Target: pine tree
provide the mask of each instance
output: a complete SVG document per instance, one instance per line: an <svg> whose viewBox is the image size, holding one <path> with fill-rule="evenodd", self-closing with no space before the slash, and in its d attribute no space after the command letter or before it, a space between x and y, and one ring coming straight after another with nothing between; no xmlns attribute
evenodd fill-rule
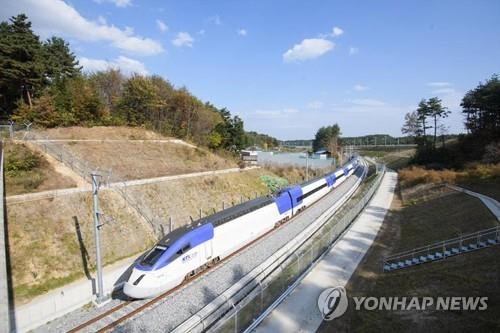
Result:
<svg viewBox="0 0 500 333"><path fill-rule="evenodd" d="M10 24L6 22L2 22L0 26L0 70L2 74L0 77L0 94L2 97L2 107L10 114L18 98L23 97L30 106L32 103L32 97L44 84L44 65L42 48L38 37L32 32L31 25L26 15L21 14L10 19Z"/></svg>
<svg viewBox="0 0 500 333"><path fill-rule="evenodd" d="M81 68L74 54L70 50L68 45L62 38L56 37L52 37L43 44L43 53L45 61L45 72L46 76L53 80L56 79L63 79L67 77L73 77L80 74Z"/></svg>

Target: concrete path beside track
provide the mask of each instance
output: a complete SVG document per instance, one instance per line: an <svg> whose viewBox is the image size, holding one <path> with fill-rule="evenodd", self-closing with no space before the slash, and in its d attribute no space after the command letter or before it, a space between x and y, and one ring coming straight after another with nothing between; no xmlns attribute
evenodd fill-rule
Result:
<svg viewBox="0 0 500 333"><path fill-rule="evenodd" d="M500 203L496 200L492 198L482 194L475 192L469 190L465 188L459 186L453 185L448 184L447 187L456 191L464 193L477 198L481 200L483 203L491 212L497 219L500 223Z"/></svg>
<svg viewBox="0 0 500 333"><path fill-rule="evenodd" d="M95 279L82 278L74 282L51 291L46 294L37 297L26 304L16 306L14 313L17 332L25 332L33 329L53 319L58 318L95 300L96 286ZM105 295L111 293L116 285L116 288L124 282L123 276L133 263L138 255L125 259L103 268L103 283ZM65 329L60 330L65 332Z"/></svg>
<svg viewBox="0 0 500 333"><path fill-rule="evenodd" d="M378 232L392 201L397 181L397 172L387 171L379 188L370 202L363 212L352 225L348 231L335 244L330 251L304 279L294 291L254 330L259 333L278 332L313 332L317 330L323 320L317 305L318 297L323 290L330 287L345 286L370 247Z"/></svg>

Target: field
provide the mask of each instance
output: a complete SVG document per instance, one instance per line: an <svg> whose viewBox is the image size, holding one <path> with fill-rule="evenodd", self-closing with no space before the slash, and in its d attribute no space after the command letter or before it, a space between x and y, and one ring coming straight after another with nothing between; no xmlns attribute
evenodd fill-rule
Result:
<svg viewBox="0 0 500 333"><path fill-rule="evenodd" d="M488 296L488 310L479 312L425 310L427 311L356 311L351 298L347 312L343 316L330 322L323 322L318 332L345 331L353 332L402 331L420 332L465 331L496 331L500 325L498 314L500 310L500 263L498 259L499 247L494 247L432 263L387 273L382 273L382 260L389 254L457 236L462 234L497 225L496 219L477 199L451 191L446 188L429 185L419 185L395 196L392 206L374 243L346 287L348 296L420 296Z"/></svg>
<svg viewBox="0 0 500 333"><path fill-rule="evenodd" d="M19 194L49 190L63 188L76 187L75 181L69 177L57 172L52 164L41 154L31 150L25 145L21 143L16 143L9 141L5 141L4 145L5 171L6 196Z"/></svg>

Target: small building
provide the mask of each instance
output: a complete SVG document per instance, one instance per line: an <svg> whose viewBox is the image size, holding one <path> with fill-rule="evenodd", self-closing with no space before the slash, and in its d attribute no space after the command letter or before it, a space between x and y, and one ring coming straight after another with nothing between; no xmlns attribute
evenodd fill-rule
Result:
<svg viewBox="0 0 500 333"><path fill-rule="evenodd" d="M243 150L240 152L241 160L249 164L257 164L258 158L258 152L254 150Z"/></svg>
<svg viewBox="0 0 500 333"><path fill-rule="evenodd" d="M319 159L326 159L331 158L332 155L330 151L326 150L322 149L324 150L319 150L313 153L313 154L312 158Z"/></svg>

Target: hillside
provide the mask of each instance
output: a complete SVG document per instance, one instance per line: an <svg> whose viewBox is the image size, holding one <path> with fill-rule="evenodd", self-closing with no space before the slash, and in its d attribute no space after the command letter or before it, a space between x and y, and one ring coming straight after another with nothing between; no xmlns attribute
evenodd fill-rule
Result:
<svg viewBox="0 0 500 333"><path fill-rule="evenodd" d="M19 194L74 187L77 185L77 181L71 177L60 172L52 159L37 152L32 150L23 143L16 143L9 141L5 141L4 147L5 167L5 175L6 195L9 196Z"/></svg>
<svg viewBox="0 0 500 333"><path fill-rule="evenodd" d="M30 197L7 200L8 240L12 265L12 274L16 301L22 303L49 290L86 276L92 271L95 260L91 197L88 184L81 185L83 192L40 199ZM172 142L167 138L139 128L102 127L88 128L75 127L54 129L43 131L44 136L56 141L50 142L101 169L113 168L113 172L129 180L199 171L214 170L236 166L232 159L223 158L208 151L192 147L182 142ZM161 224L166 233L169 229L168 221L171 217L175 229L198 217L200 207L204 216L222 209L222 202L227 207L256 196L266 194L268 189L261 179L262 175L276 176L271 170L255 169L240 170L236 168L222 174L176 179L133 186L127 186L124 190L136 206L157 224ZM101 212L111 220L101 231L104 264L109 264L121 259L137 255L152 245L157 236L148 221L126 202L117 189L102 188L99 194ZM15 151L17 164L29 163L34 156L41 162L16 177L6 176L9 185L40 173L54 182L43 181L38 187L24 187L19 191L10 190L9 194L64 188L77 185L73 178L64 176L65 165L49 154L45 154L40 142L16 143L8 141L9 155ZM297 170L280 176L292 175L295 181ZM6 164L13 167L11 158ZM74 140L99 140L90 142Z"/></svg>
<svg viewBox="0 0 500 333"><path fill-rule="evenodd" d="M440 262L431 263L388 273L382 272L382 259L390 254L435 242L497 225L496 219L478 199L440 187L429 185L419 186L402 192L403 196L395 196L392 206L374 243L349 281L346 287L348 297L359 296L381 297L396 296L417 297L436 296L489 296L488 309L484 311L438 311L431 309L424 311L356 311L349 305L347 312L341 317L329 322L323 322L318 332L345 331L359 332L378 331L426 331L431 332L454 331L494 331L500 324L498 317L500 290L498 282L500 275L500 265L498 259L498 246L463 255L452 257Z"/></svg>

